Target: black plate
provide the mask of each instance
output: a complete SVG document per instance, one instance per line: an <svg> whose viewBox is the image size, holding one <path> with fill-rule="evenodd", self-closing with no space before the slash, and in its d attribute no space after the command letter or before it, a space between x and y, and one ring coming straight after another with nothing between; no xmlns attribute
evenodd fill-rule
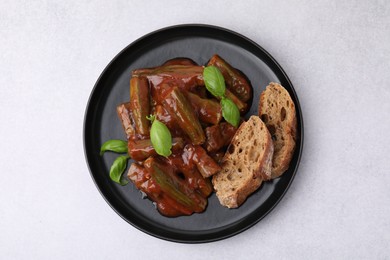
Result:
<svg viewBox="0 0 390 260"><path fill-rule="evenodd" d="M273 209L283 196L291 183L297 170L302 149L303 135L303 125L300 107L297 96L289 79L277 62L261 47L249 39L229 30L213 26L203 25L181 25L166 28L153 32L137 40L128 46L115 57L105 69L97 81L91 94L86 110L84 122L84 146L86 159L90 169L91 175L101 193L110 206L124 219L137 228L153 236L171 241L191 243L208 242L218 240L232 236L254 225ZM256 192L238 209L228 209L221 206L214 193L209 199L208 206L205 213L173 218L167 218L158 213L151 201L141 198L141 194L131 183L123 187L111 181L108 174L111 164L117 155L106 153L103 157L99 155L99 150L102 143L110 139L126 139L116 112L116 105L129 100L129 82L131 70L138 68L158 66L168 59L179 57L188 57L200 64L205 64L212 55L217 53L231 64L245 73L254 87L254 102L247 116L257 113L259 95L271 81L280 82L289 92L296 105L297 110L299 139L294 156L289 169L282 177L272 181L263 183L260 189Z"/></svg>

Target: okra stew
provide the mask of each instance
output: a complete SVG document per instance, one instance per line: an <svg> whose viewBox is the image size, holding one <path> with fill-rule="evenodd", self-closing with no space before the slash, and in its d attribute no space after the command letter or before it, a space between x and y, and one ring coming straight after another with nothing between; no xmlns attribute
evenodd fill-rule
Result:
<svg viewBox="0 0 390 260"><path fill-rule="evenodd" d="M130 99L128 103L118 104L117 111L127 139L127 155L121 158L130 158L134 160L130 166L127 175L128 179L154 203L157 209L162 215L171 217L203 212L207 206L207 200L213 190L210 178L221 169L219 164L239 125L242 121L241 117L246 113L252 102L252 86L245 75L218 55L213 55L205 66L198 65L189 58L177 58L167 61L159 67L135 69L131 72L130 87ZM126 167L121 161L111 167L110 177L123 185L127 183L121 176Z"/></svg>

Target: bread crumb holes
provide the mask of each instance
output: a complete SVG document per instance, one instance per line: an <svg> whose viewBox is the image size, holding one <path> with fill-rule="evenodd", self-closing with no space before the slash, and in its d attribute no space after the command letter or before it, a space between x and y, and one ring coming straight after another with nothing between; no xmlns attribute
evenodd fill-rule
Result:
<svg viewBox="0 0 390 260"><path fill-rule="evenodd" d="M281 121L284 121L286 117L286 110L283 106L281 109Z"/></svg>

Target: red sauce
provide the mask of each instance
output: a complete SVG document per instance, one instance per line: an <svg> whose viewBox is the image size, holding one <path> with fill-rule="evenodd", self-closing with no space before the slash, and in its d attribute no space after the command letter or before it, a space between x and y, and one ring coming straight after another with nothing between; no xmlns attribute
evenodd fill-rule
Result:
<svg viewBox="0 0 390 260"><path fill-rule="evenodd" d="M125 104L118 108L118 113L128 137L129 154L136 162L131 165L128 173L128 177L138 189L145 193L150 200L154 201L157 209L162 215L172 217L203 212L207 205L207 198L213 192L210 177L221 169L218 163L222 157L235 132L236 128L223 121L218 101L208 95L203 80L203 66L199 66L193 61L187 58L180 58L167 61L162 66L148 69L137 69L132 72L132 82L136 85L138 91L132 90L131 108L143 108L138 111L134 112ZM172 154L167 158L157 155L151 144L147 127L149 123L142 119L146 111L155 114L157 119L165 124L169 129L173 138ZM145 88L145 78L148 83L148 88Z"/></svg>

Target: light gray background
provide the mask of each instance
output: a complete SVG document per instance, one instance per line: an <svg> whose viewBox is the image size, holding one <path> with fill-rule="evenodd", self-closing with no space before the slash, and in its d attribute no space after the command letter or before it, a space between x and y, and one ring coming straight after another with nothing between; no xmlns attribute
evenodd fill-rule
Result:
<svg viewBox="0 0 390 260"><path fill-rule="evenodd" d="M7 259L193 259L390 259L390 27L390 1L192 1L24 1L2 0L0 4L0 174L0 259ZM300 99L305 125L305 140L303 156L296 178L284 199L266 218L252 228L232 238L208 244L189 245L163 241L142 233L125 222L108 206L97 190L89 174L84 157L82 139L83 116L88 98L96 80L109 61L128 44L147 33L163 27L184 23L201 23L217 25L236 31L252 39L271 53L286 71L293 83Z"/></svg>

